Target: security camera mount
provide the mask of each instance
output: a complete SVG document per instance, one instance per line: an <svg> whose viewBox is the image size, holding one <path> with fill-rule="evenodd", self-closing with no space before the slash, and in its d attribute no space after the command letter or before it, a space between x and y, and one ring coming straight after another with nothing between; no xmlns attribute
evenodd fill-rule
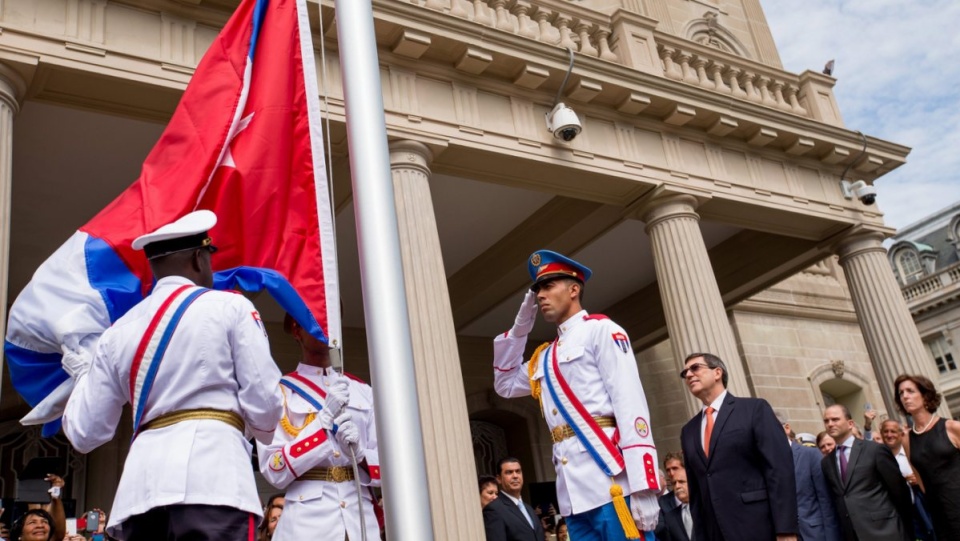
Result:
<svg viewBox="0 0 960 541"><path fill-rule="evenodd" d="M575 60L574 51L568 47L569 59L569 66L562 82L557 92L554 103L550 111L545 115L546 127L557 139L566 142L572 141L582 130L582 126L579 119L574 110L566 105L561 101L562 95L573 69Z"/></svg>
<svg viewBox="0 0 960 541"><path fill-rule="evenodd" d="M841 190L844 198L851 200L855 198L859 199L864 205L871 205L875 203L877 192L876 188L862 180L851 182L845 178L851 167L861 159L866 152L867 144L867 140L863 132L857 131L862 140L862 147L860 152L846 167L842 173L840 179Z"/></svg>

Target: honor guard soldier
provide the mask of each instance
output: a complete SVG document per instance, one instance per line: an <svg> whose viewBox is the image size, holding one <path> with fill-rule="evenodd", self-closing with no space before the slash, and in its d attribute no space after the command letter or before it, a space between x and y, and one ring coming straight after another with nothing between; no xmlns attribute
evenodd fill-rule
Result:
<svg viewBox="0 0 960 541"><path fill-rule="evenodd" d="M584 284L591 276L590 269L562 255L545 249L531 255L528 265L533 284L525 297L512 329L494 339L494 386L499 395L506 397L532 396L539 401L553 440L553 460L557 476L556 485L561 515L565 516L571 538L579 541L633 539L641 537L639 530L653 532L659 515L657 455L649 422L650 415L629 339L623 329L604 315L589 315L581 306ZM537 304L546 321L557 326L557 339L538 347L527 364L522 361L525 345L536 318Z"/></svg>
<svg viewBox="0 0 960 541"><path fill-rule="evenodd" d="M132 404L133 438L114 501L107 532L120 540L188 539L231 540L252 538L261 510L252 469L250 437L270 442L282 412L281 397L277 391L280 374L270 354L268 341L253 304L240 294L209 289L214 284L210 257L216 250L207 232L217 223L211 211L196 211L133 241L132 248L144 251L157 281L151 294L115 322L100 337L92 363L85 363L70 352L64 352L64 367L78 379L63 416L63 429L75 448L84 454L113 439L125 403Z"/></svg>
<svg viewBox="0 0 960 541"><path fill-rule="evenodd" d="M332 369L328 346L310 334L288 314L283 328L299 343L302 359L295 372L283 376L280 383L284 412L271 444L258 446L261 473L275 487L286 490L284 511L273 536L274 541L297 541L307 539L326 541L361 540L361 519L369 539L379 539L378 509L371 487L380 485L380 475L372 391L370 386L348 374L339 374ZM355 453L362 490L358 495L351 451ZM333 418L337 427L334 436L326 419ZM358 496L363 499L361 514Z"/></svg>

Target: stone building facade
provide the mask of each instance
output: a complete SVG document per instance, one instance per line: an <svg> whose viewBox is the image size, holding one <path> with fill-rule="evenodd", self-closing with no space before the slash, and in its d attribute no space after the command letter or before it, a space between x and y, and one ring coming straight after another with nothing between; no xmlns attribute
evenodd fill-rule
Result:
<svg viewBox="0 0 960 541"><path fill-rule="evenodd" d="M761 396L791 413L801 430L815 430L820 407L830 400L891 410L890 381L901 371L935 374L880 243L891 234L878 209L844 197L838 178L846 167L870 183L905 162L909 148L868 136L864 154L859 135L845 127L827 75L784 71L758 0L373 0L382 82L428 474L421 489L428 490L436 539L480 540L483 536L479 510L473 466L505 451L521 456L536 482L554 478L546 433L533 400L503 401L492 392L491 338L509 326L528 282L526 256L540 247L566 252L594 269L585 305L618 321L630 335L654 410L652 424L659 446L672 449L681 425L697 408L677 379L681 359L691 351L712 351L728 361L734 394ZM198 61L239 0L0 0L0 296L5 309L52 250L138 176L139 164L161 132ZM309 2L330 140L348 370L368 376L359 275L333 1ZM109 505L129 439L123 422L113 443L84 457L73 457L68 495L81 509ZM0 401L6 436L0 436L0 461L13 472L25 457L63 452L15 424L26 409L5 380ZM578 113L584 131L571 142L558 141L546 128L544 117L558 96ZM283 314L267 298L257 298L282 369L295 367L290 341L277 330ZM533 337L548 340L554 331L540 322ZM568 49L576 60L568 80Z"/></svg>
<svg viewBox="0 0 960 541"><path fill-rule="evenodd" d="M955 418L960 414L960 372L958 368L960 336L960 203L955 203L900 230L889 242L889 260L928 353L926 361L933 366L938 376L938 386Z"/></svg>

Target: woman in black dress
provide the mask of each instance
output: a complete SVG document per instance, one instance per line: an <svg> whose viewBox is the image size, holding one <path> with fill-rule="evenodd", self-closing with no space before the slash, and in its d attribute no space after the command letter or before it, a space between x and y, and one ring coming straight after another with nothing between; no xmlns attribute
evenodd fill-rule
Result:
<svg viewBox="0 0 960 541"><path fill-rule="evenodd" d="M924 376L900 375L895 382L896 403L902 412L912 416L914 425L909 436L909 443L904 442L907 455L924 484L927 508L933 521L935 534L939 540L960 540L960 422L941 418L935 413L941 402L941 397L930 380Z"/></svg>

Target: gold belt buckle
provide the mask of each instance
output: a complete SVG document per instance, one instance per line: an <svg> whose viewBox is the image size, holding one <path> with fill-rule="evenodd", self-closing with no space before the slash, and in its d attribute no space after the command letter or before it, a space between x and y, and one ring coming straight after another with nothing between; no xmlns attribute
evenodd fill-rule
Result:
<svg viewBox="0 0 960 541"><path fill-rule="evenodd" d="M344 482L349 480L348 477L347 469L343 467L331 467L331 473L332 481L336 483Z"/></svg>

